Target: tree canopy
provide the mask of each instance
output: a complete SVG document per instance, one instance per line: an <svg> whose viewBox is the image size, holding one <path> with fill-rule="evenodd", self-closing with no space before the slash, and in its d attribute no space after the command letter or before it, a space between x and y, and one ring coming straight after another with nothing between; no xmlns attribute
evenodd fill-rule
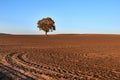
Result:
<svg viewBox="0 0 120 80"><path fill-rule="evenodd" d="M37 26L39 29L44 31L47 36L47 32L51 31L56 30L55 28L55 24L54 20L53 20L49 17L45 18L44 18L40 20L39 20L37 24L39 25Z"/></svg>

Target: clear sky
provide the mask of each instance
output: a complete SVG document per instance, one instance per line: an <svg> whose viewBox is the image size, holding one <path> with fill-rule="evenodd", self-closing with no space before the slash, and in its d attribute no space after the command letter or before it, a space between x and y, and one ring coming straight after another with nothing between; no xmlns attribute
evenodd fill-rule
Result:
<svg viewBox="0 0 120 80"><path fill-rule="evenodd" d="M70 33L74 33L78 34L78 33L82 34L87 33L94 34L92 33L103 34L120 34L120 0L0 0L0 33L4 33L21 34L40 34L44 33L37 28L37 24L36 24L38 20L43 18L46 17L50 17L57 23L55 23L57 30L51 33L53 34Z"/></svg>

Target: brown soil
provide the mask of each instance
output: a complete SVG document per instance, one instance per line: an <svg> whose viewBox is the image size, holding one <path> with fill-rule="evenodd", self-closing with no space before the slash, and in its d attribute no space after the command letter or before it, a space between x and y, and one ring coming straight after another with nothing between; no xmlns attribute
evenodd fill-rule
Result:
<svg viewBox="0 0 120 80"><path fill-rule="evenodd" d="M51 35L47 36L39 35L0 35L0 79L2 80L6 79L7 80L120 80L120 35L92 35L82 34L84 35Z"/></svg>

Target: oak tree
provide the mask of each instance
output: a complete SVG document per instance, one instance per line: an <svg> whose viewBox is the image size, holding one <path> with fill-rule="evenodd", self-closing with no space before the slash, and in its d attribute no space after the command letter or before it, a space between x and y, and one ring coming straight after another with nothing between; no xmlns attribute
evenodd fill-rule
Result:
<svg viewBox="0 0 120 80"><path fill-rule="evenodd" d="M37 26L39 29L44 31L45 33L46 36L49 31L57 30L55 28L55 24L54 20L53 20L49 17L45 18L44 18L40 20L37 22L38 26Z"/></svg>

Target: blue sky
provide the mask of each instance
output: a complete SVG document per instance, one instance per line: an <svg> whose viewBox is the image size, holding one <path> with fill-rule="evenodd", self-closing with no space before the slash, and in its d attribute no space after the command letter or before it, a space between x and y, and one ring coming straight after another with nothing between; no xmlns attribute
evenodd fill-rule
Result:
<svg viewBox="0 0 120 80"><path fill-rule="evenodd" d="M0 33L4 33L21 34L44 34L44 32L40 31L39 30L37 27L37 21L45 17L50 17L57 23L55 23L57 30L49 34L53 34L70 33L74 33L78 34L78 33L82 34L87 33L94 34L92 33L101 34L120 34L120 0L0 0Z"/></svg>

